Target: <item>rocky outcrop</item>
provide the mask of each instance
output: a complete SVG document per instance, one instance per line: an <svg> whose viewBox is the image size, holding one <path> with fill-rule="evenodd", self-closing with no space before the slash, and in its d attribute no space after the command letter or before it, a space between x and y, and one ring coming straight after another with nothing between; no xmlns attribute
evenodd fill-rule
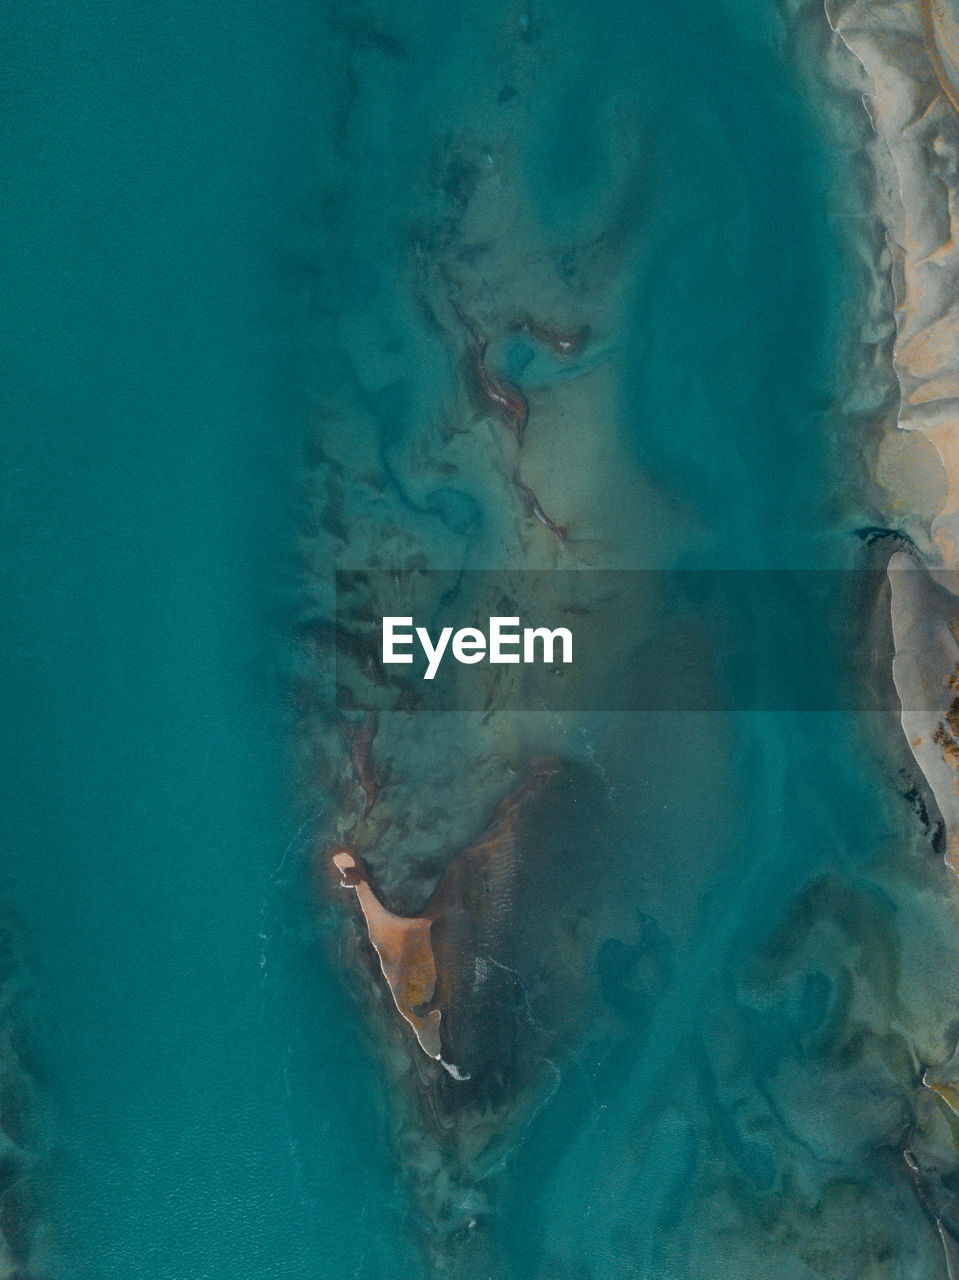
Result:
<svg viewBox="0 0 959 1280"><path fill-rule="evenodd" d="M900 459L883 478L887 488L909 494L904 505L920 523L919 547L894 553L888 565L894 646L893 677L901 702L901 723L913 755L937 804L945 831L945 861L959 877L959 242L959 22L949 0L826 0L829 19L868 77L863 99L874 128L872 156L895 299L896 336L892 358L900 392L896 434L913 447L886 449L886 456ZM919 1201L938 1227L949 1277L959 1275L959 1255L953 1230L959 1206L949 1188L955 1156L925 1153L919 1140L902 1148ZM921 1074L927 1095L957 1113L959 1049L944 1063ZM921 1097L916 1102L917 1118L934 1114Z"/></svg>
<svg viewBox="0 0 959 1280"><path fill-rule="evenodd" d="M934 455L920 446L911 451L905 469L922 473L916 487L930 525L931 552L947 569L959 567L959 250L956 228L959 169L959 116L955 108L956 20L943 0L894 0L893 4L866 0L830 0L826 7L831 23L869 77L863 100L875 130L872 157L878 184L878 208L886 232L896 305L895 368L901 392L898 427L918 434L933 447Z"/></svg>
<svg viewBox="0 0 959 1280"><path fill-rule="evenodd" d="M909 492L908 503L920 526L918 554L895 554L889 564L895 646L894 678L902 701L902 724L912 751L940 809L946 829L947 862L959 875L959 735L954 724L959 656L959 438L959 116L959 24L947 0L828 0L826 10L835 31L859 62L867 78L863 100L875 130L871 151L876 181L878 211L885 230L895 301L894 367L900 391L896 436L904 443L885 448L887 487Z"/></svg>

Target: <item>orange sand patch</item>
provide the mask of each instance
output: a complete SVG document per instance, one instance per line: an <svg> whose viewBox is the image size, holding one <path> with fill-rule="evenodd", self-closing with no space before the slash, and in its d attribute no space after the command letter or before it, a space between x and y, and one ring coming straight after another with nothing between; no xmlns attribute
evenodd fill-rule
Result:
<svg viewBox="0 0 959 1280"><path fill-rule="evenodd" d="M381 970L393 997L397 1010L412 1028L422 1049L432 1058L440 1059L440 1010L423 1008L434 998L437 982L437 972L430 935L431 921L428 917L400 917L386 909L375 896L362 864L351 849L343 847L332 854L332 862L341 875L341 886L355 890L366 923L368 935L379 959Z"/></svg>

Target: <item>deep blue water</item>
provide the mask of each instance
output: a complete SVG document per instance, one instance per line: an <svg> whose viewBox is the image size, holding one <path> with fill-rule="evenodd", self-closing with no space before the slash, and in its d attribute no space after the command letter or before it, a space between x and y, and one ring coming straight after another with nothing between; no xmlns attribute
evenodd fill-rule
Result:
<svg viewBox="0 0 959 1280"><path fill-rule="evenodd" d="M38 992L54 1135L48 1198L64 1278L421 1277L420 1237L434 1230L408 1189L390 1133L392 1108L369 1029L316 933L306 874L312 835L296 796L286 714L285 643L299 587L300 466L317 407L359 402L376 428L388 498L447 555L497 519L481 489L422 493L410 440L448 395L453 374L415 300L411 245L427 256L430 156L452 138L481 138L509 75L535 86L508 162L544 237L576 241L602 190L623 186L606 243L631 245L609 287L627 299L614 345L624 449L673 503L689 533L667 547L672 563L695 568L850 566L858 547L832 506L836 331L855 302L856 274L824 212L843 160L825 152L782 52L748 41L717 5L591 4L357 8L276 0L225 7L16 4L8 11L0 203L6 286L0 329L3 447L2 849ZM772 1231L783 1277L865 1275L893 1205L905 1214L893 1276L933 1274L929 1231L903 1181L872 1154L898 1141L894 1111L908 1084L870 1046L842 1061L839 1002L864 949L899 957L896 891L872 866L909 829L856 725L841 716L750 714L731 719L627 717L606 736L623 855L604 892L621 897L635 924L597 951L596 1015L557 1066L557 1088L516 1139L499 1181L497 1279L649 1276L683 1280L771 1274L756 1240ZM819 1213L826 1264L798 1261L786 1223ZM625 564L662 566L664 541L645 538L641 508ZM637 154L615 153L610 121L625 102L635 115ZM820 1130L820 1116L841 1127L840 1152ZM594 465L587 434L569 469ZM861 915L854 939L829 941Z"/></svg>

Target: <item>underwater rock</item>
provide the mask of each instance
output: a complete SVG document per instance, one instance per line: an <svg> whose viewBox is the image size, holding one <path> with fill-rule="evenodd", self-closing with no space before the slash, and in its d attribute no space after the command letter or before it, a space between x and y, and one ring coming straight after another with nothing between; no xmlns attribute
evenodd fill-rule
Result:
<svg viewBox="0 0 959 1280"><path fill-rule="evenodd" d="M539 322L527 315L518 327L528 333L533 339L559 356L570 356L578 353L586 344L590 336L590 328L584 325L574 330L561 330Z"/></svg>
<svg viewBox="0 0 959 1280"><path fill-rule="evenodd" d="M545 513L534 491L516 476L515 482L528 501L532 514L542 524L556 537L560 544L565 544L568 534L566 526L555 522Z"/></svg>
<svg viewBox="0 0 959 1280"><path fill-rule="evenodd" d="M29 1039L29 999L15 926L9 916L0 916L0 1081L0 1280L34 1280L49 1274L45 1260L49 1249L49 1227L39 1188L42 1149L41 1115L36 1082L28 1060Z"/></svg>
<svg viewBox="0 0 959 1280"><path fill-rule="evenodd" d="M356 779L366 798L364 816L368 815L376 801L381 785L372 761L372 744L376 733L377 723L375 715L367 713L358 724L350 721L344 722L343 730L350 746L351 761Z"/></svg>
<svg viewBox="0 0 959 1280"><path fill-rule="evenodd" d="M481 408L490 408L510 430L516 438L518 444L522 444L529 417L529 408L525 397L516 385L490 369L487 362L488 339L481 333L476 325L453 298L452 306L470 335L473 351L471 370L474 393Z"/></svg>

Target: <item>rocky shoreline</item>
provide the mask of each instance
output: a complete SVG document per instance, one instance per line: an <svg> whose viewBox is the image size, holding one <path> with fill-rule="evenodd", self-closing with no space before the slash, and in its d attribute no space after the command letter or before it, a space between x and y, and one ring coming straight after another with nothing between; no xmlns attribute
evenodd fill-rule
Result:
<svg viewBox="0 0 959 1280"><path fill-rule="evenodd" d="M890 509L909 539L889 558L890 608L894 648L892 675L901 703L901 726L914 759L941 815L934 824L943 834L933 843L953 875L959 875L959 247L956 237L959 188L959 23L947 0L825 0L830 26L859 64L861 98L873 128L869 151L875 183L876 208L886 244L875 266L888 274L893 289L895 330L891 361L898 388L897 410L880 443L874 474L893 499ZM920 1202L939 1230L949 1276L959 1274L956 1205L943 1177L955 1157L945 1116L959 1114L959 1050L940 1066L926 1068L915 1104L916 1124L902 1151ZM923 801L920 817L931 823Z"/></svg>
<svg viewBox="0 0 959 1280"><path fill-rule="evenodd" d="M959 751L952 723L959 648L959 400L959 247L955 238L959 186L959 115L956 108L957 22L948 5L937 0L827 0L826 11L831 26L859 65L863 103L873 127L869 153L875 180L876 208L886 237L879 268L888 271L894 292L895 328L892 363L899 389L897 413L879 447L876 468L881 484L894 495L916 551L896 553L889 562L892 619L896 653L892 672L903 706L902 725L913 754L941 812L946 834L946 862L959 874Z"/></svg>

